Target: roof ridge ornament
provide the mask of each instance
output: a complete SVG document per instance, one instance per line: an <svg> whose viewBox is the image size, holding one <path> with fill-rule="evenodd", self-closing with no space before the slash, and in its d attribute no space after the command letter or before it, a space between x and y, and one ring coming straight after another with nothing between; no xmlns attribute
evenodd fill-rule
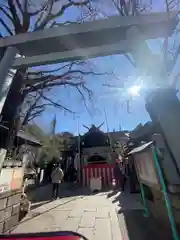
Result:
<svg viewBox="0 0 180 240"><path fill-rule="evenodd" d="M96 127L96 125L95 124L91 124L91 126L89 127L85 125L83 125L83 127L88 129L88 131L96 130L100 130L100 129L104 124L104 122L101 123L101 124Z"/></svg>

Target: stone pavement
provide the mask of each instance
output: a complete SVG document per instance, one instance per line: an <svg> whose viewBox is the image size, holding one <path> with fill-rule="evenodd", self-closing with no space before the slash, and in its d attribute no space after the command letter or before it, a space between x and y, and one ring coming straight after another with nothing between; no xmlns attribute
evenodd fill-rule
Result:
<svg viewBox="0 0 180 240"><path fill-rule="evenodd" d="M38 193L35 193L31 195L33 203L33 209L29 214L17 227L12 230L12 233L29 232L39 232L65 230L74 231L82 234L90 240L104 239L107 240L151 240L153 235L153 240L160 240L158 239L168 240L173 239L167 235L163 228L163 236L161 229L152 217L146 218L143 215L143 208L140 203L140 199L137 196L126 193L125 194L118 192L106 192L93 195L86 189L80 188L71 188L67 185L63 185L60 192L61 199L54 201L49 201L51 194L51 186L46 186L45 188L41 188Z"/></svg>
<svg viewBox="0 0 180 240"><path fill-rule="evenodd" d="M50 201L51 201L52 195L52 186L53 185L49 184L36 189L27 193L28 197L28 198L31 202L32 207L33 209L37 207L47 203ZM67 197L70 201L70 199L74 199L74 197L82 196L91 194L90 193L90 191L86 188L79 187L78 185L66 183L64 183L60 185L59 193L60 199L61 197L62 201L66 201Z"/></svg>
<svg viewBox="0 0 180 240"><path fill-rule="evenodd" d="M124 194L120 193L113 194L113 196L109 195L109 200L111 200L114 205L116 209L117 214L121 231L121 235L123 240L151 240L153 236L153 240L157 240L161 239L165 240L169 240L173 239L172 234L170 229L164 229L152 216L146 217L144 215L144 211L142 206L140 203L140 196L135 194L129 194L128 192Z"/></svg>
<svg viewBox="0 0 180 240"><path fill-rule="evenodd" d="M121 234L117 217L114 206L111 200L107 198L107 193L101 193L94 195L80 195L71 197L67 197L51 202L45 204L31 211L31 212L11 233L30 232L39 232L50 231L67 230L74 231L80 233L85 236L90 240L102 239L111 240L121 240Z"/></svg>

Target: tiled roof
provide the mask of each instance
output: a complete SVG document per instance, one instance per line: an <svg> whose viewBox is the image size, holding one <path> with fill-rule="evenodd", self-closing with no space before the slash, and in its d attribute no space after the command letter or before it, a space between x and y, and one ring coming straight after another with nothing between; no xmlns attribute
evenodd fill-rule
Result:
<svg viewBox="0 0 180 240"><path fill-rule="evenodd" d="M22 130L21 130L17 133L17 137L18 137L26 141L28 141L35 144L40 145L41 145L40 141L35 138L35 137L30 134L25 132Z"/></svg>

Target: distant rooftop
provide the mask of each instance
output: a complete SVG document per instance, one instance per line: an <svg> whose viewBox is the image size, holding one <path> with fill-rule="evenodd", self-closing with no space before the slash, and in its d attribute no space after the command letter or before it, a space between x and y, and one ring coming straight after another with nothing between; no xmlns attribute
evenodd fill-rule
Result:
<svg viewBox="0 0 180 240"><path fill-rule="evenodd" d="M20 130L17 134L17 136L16 137L26 142L26 141L31 145L35 145L40 146L42 145L38 139L37 141L37 138L30 134L25 132L26 131ZM0 125L0 130L2 134L7 134L8 128L2 125Z"/></svg>
<svg viewBox="0 0 180 240"><path fill-rule="evenodd" d="M38 140L32 135L23 131L24 130L20 130L17 134L17 138L18 137L24 140L32 143L38 145L42 145L39 140Z"/></svg>

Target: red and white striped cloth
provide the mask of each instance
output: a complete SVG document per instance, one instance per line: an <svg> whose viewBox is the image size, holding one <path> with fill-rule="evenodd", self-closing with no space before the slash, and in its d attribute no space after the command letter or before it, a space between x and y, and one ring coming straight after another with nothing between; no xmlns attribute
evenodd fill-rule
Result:
<svg viewBox="0 0 180 240"><path fill-rule="evenodd" d="M89 164L83 167L83 178L82 180L83 186L89 186L90 184L90 179L94 177L95 178L101 178L102 180L102 186L112 186L112 181L114 178L114 166L115 165L106 163L107 164Z"/></svg>

